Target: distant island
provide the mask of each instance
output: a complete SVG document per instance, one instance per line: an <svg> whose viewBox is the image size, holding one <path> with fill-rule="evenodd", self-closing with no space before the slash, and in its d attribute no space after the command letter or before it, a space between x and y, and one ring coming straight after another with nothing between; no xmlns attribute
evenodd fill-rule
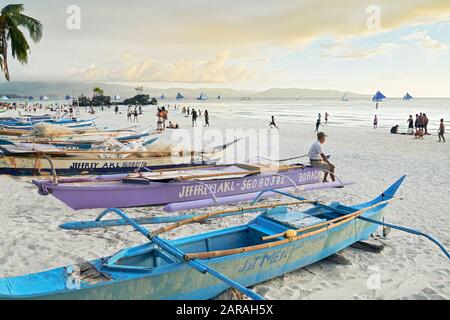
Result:
<svg viewBox="0 0 450 320"><path fill-rule="evenodd" d="M335 90L320 90L293 88L273 88L261 91L254 91L238 90L223 88L159 88L144 87L145 93L151 96L158 97L162 96L167 99L172 100L176 97L179 91L187 99L196 99L201 92L208 96L211 100L227 99L241 99L245 97L247 99L307 99L320 98L341 99L344 94L350 99L359 98L369 98L371 95ZM78 97L78 96L91 94L93 87L99 86L104 90L105 94L113 97L117 95L127 98L135 96L135 88L131 85L126 85L103 83L63 82L43 82L21 81L14 81L0 83L0 96L5 96L13 98L34 96L37 97L45 95L52 99L63 99L66 95Z"/></svg>

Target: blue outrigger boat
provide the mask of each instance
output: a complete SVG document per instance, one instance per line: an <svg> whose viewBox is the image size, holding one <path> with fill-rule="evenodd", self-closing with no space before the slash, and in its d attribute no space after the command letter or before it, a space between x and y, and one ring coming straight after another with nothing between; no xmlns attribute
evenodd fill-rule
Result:
<svg viewBox="0 0 450 320"><path fill-rule="evenodd" d="M160 234L184 224L230 213L233 209L220 211L189 219L150 232L116 208L105 212L115 212L145 236L150 242L123 250L113 256L29 275L0 279L0 298L7 299L167 299L211 299L232 286L255 299L263 298L246 288L316 262L344 249L354 243L368 238L377 228L377 224L358 219L363 217L381 221L382 211L390 201L397 200L394 196L403 181L403 176L382 194L370 202L350 207L335 203L328 205L294 196L295 201L269 205L259 205L234 209L234 212L263 212L257 218L247 224L170 241L160 238ZM310 204L315 207L305 211L288 210L290 205Z"/></svg>
<svg viewBox="0 0 450 320"><path fill-rule="evenodd" d="M384 208L391 202L400 198L394 196L403 181L402 177L378 197L369 202L350 207L337 203L327 205L277 191L294 199L295 201L264 205L255 205L213 212L184 220L150 232L118 209L108 209L103 215L114 212L148 239L148 243L120 251L115 255L83 263L19 277L0 279L0 298L7 299L209 299L232 287L255 299L263 299L260 295L246 288L314 263L342 250L358 241L367 239L374 233L379 225L386 225L382 220ZM163 239L158 235L188 223L225 215L263 211L260 215L248 224L170 241ZM308 204L315 206L307 211L290 210L293 205Z"/></svg>

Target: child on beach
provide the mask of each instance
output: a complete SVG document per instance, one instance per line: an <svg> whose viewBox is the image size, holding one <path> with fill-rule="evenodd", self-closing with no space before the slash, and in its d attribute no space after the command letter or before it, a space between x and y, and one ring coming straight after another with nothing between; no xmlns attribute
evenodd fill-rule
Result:
<svg viewBox="0 0 450 320"><path fill-rule="evenodd" d="M441 142L442 139L442 142L446 142L445 141L444 135L445 131L444 119L441 119L440 122L438 133L439 140L437 141L440 142Z"/></svg>
<svg viewBox="0 0 450 320"><path fill-rule="evenodd" d="M327 111L325 114L325 125L329 124L328 123L328 119L329 115Z"/></svg>

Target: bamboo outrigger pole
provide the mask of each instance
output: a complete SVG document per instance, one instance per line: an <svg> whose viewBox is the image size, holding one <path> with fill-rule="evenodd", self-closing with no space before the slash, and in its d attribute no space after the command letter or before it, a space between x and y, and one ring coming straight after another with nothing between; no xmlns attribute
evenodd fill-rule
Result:
<svg viewBox="0 0 450 320"><path fill-rule="evenodd" d="M297 235L299 231L311 229L310 227L296 230L292 233L283 233L276 235L262 238L262 240L272 239L274 237L286 236L286 238L284 239L272 242L251 246L233 249L195 253L189 253L184 256L185 260L198 259L205 259L218 257L259 250L282 245L294 241L296 241L307 238L326 231L330 230L355 219L366 211L387 203L401 199L399 196L388 200L382 201L376 204L341 217L328 221L324 223L312 226L315 228L319 226L326 225L325 227L300 235Z"/></svg>

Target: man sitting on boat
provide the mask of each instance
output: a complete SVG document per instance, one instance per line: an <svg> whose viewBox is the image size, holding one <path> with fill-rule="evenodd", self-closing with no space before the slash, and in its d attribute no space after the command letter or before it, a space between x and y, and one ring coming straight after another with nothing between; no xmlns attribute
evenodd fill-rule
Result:
<svg viewBox="0 0 450 320"><path fill-rule="evenodd" d="M325 142L327 136L326 136L324 132L319 132L317 135L317 140L311 146L308 155L310 160L310 164L312 167L316 167L321 169L325 171L323 182L327 182L328 174L330 174L331 180L335 182L334 170L335 172L335 167L329 160L327 156L323 153L321 145Z"/></svg>

